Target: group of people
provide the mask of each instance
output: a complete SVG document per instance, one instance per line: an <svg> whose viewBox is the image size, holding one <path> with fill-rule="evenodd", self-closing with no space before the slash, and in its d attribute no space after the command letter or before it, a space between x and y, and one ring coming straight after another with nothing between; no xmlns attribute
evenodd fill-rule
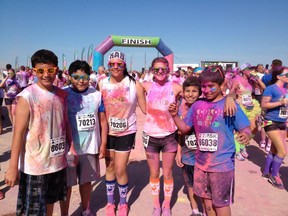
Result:
<svg viewBox="0 0 288 216"><path fill-rule="evenodd" d="M127 198L129 179L126 171L130 153L134 148L137 129L136 109L137 105L146 116L142 136L142 140L146 155L150 176L149 182L153 207L151 212L153 216L172 216L170 204L174 186L172 169L175 159L178 166L182 168L184 180L187 187L193 215L231 215L230 206L233 202L234 195L235 157L241 160L240 155L248 157L245 147L257 130L257 119L261 112L260 105L265 111L263 125L264 129L271 141L272 146L267 157L262 176L278 188L284 188L279 175L279 169L286 154L285 146L287 110L286 85L288 81L288 68L276 65L272 70L269 85L253 74L255 70L248 64L225 72L221 66L212 66L188 74L183 83L172 81L168 60L163 57L157 57L152 61L149 73L151 80L142 82L127 72L125 53L114 51L108 55L108 65L109 76L104 75L97 79L91 73L91 69L87 62L79 60L72 62L68 70L69 85L58 86L54 84L58 71L58 57L50 50L39 50L30 58L37 81L15 95L16 111L10 162L5 177L5 183L12 188L19 182L19 191L17 201L17 215L52 215L54 202L60 201L61 215L68 215L72 186L78 185L81 199L82 215L91 215L90 206L92 187L91 183L99 178L100 170L99 159L105 159L106 169L105 180L107 201L106 216L127 216L129 212ZM164 200L160 201L160 157L162 161ZM117 207L114 197L117 188L121 196ZM255 88L259 89L262 99L255 99ZM202 207L198 208L198 198L202 201Z"/></svg>

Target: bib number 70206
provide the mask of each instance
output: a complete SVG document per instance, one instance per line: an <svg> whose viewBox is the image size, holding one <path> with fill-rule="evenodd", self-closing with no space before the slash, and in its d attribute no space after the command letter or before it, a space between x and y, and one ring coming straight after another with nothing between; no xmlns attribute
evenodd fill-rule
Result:
<svg viewBox="0 0 288 216"><path fill-rule="evenodd" d="M128 124L127 119L121 118L110 117L109 120L109 128L113 131L118 132L122 132L126 130L128 126Z"/></svg>

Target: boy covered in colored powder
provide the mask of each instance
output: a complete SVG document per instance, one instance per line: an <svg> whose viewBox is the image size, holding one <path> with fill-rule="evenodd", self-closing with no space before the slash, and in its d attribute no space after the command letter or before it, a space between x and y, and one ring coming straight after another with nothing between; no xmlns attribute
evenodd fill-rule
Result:
<svg viewBox="0 0 288 216"><path fill-rule="evenodd" d="M58 58L54 53L48 50L38 50L31 58L33 69L38 79L38 82L24 89L17 97L16 118L11 153L11 158L8 169L5 176L5 183L12 188L18 181L18 175L20 175L19 181L19 189L16 215L52 215L54 203L60 200L65 200L67 191L66 180L66 164L65 154L69 149L76 156L72 140L71 130L68 123L67 106L67 93L53 85L58 69ZM19 163L20 174L18 172L18 161Z"/></svg>
<svg viewBox="0 0 288 216"><path fill-rule="evenodd" d="M199 216L203 215L199 211L197 205L197 196L193 193L194 176L195 156L195 152L197 148L197 144L194 127L187 134L183 134L179 133L177 154L176 155L176 162L178 166L182 168L183 175L185 184L188 189L188 194L192 211L191 216ZM190 76L184 81L183 86L183 95L184 99L179 100L179 107L178 114L181 119L185 118L189 109L192 105L199 97L201 94L201 89L198 77Z"/></svg>
<svg viewBox="0 0 288 216"><path fill-rule="evenodd" d="M223 215L227 216L231 215L231 211L230 206L233 202L234 192L234 177L235 161L234 157L235 153L234 134L234 130L239 132L236 138L241 144L248 144L251 136L251 132L249 128L249 121L237 103L237 111L233 117L224 115L224 107L225 99L221 92L221 88L224 82L224 74L221 68L217 67L209 67L202 72L199 78L202 92L205 99L199 100L192 105L188 112L184 121L177 115L177 103L170 103L169 110L179 130L184 134L190 131L194 125L196 134L198 147L196 153L196 161L194 173L194 193L204 199L205 208L208 215Z"/></svg>
<svg viewBox="0 0 288 216"><path fill-rule="evenodd" d="M70 197L71 195L71 187L78 184L81 197L82 213L83 216L88 216L92 215L90 211L90 202L92 187L90 182L95 181L100 177L100 170L99 159L104 158L106 149L108 126L105 113L104 105L101 98L101 93L94 88L89 86L90 73L91 69L88 63L85 61L75 60L69 67L69 78L71 85L63 89L68 93L68 116L71 127L75 149L79 157L78 160L78 164L74 167L67 166L67 184L68 186L67 201L62 203L62 215L68 215Z"/></svg>

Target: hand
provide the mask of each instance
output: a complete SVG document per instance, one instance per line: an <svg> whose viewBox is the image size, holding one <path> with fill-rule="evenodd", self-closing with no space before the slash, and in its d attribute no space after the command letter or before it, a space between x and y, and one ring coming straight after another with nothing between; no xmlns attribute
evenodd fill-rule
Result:
<svg viewBox="0 0 288 216"><path fill-rule="evenodd" d="M18 168L12 169L13 168L8 168L7 172L6 172L4 177L5 181L5 182L8 186L12 188L17 184L18 184L19 177Z"/></svg>
<svg viewBox="0 0 288 216"><path fill-rule="evenodd" d="M240 132L242 133L238 133L237 137L236 135L236 139L240 144L247 145L248 145L251 139L251 136L248 134L244 132Z"/></svg>
<svg viewBox="0 0 288 216"><path fill-rule="evenodd" d="M178 165L180 168L184 166L184 165L181 161L181 152L177 152L175 160L176 160L177 167Z"/></svg>
<svg viewBox="0 0 288 216"><path fill-rule="evenodd" d="M231 116L229 117L235 116L237 109L236 103L235 102L233 98L234 97L228 97L230 96L226 97L224 108L224 112L226 116Z"/></svg>
<svg viewBox="0 0 288 216"><path fill-rule="evenodd" d="M177 115L178 111L178 107L176 102L174 102L170 104L168 108L168 110L172 116L173 117L175 117Z"/></svg>
<svg viewBox="0 0 288 216"><path fill-rule="evenodd" d="M106 145L101 144L99 154L99 159L101 159L105 158L106 149Z"/></svg>

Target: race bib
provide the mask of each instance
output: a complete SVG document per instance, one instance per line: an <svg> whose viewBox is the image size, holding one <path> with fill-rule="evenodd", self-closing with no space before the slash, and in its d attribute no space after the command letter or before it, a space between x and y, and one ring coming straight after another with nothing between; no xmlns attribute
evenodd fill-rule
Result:
<svg viewBox="0 0 288 216"><path fill-rule="evenodd" d="M65 150L66 144L66 137L64 136L60 136L62 137L52 138L50 141L50 157L55 157L61 155L63 155Z"/></svg>
<svg viewBox="0 0 288 216"><path fill-rule="evenodd" d="M218 145L218 134L216 133L199 133L198 146L200 151L206 151L213 152L217 151Z"/></svg>
<svg viewBox="0 0 288 216"><path fill-rule="evenodd" d="M125 131L127 129L128 125L127 119L122 118L118 118L110 117L109 120L109 126L112 131L121 132Z"/></svg>
<svg viewBox="0 0 288 216"><path fill-rule="evenodd" d="M286 119L288 116L288 108L287 110L288 107L280 107L279 113L279 117L282 118Z"/></svg>
<svg viewBox="0 0 288 216"><path fill-rule="evenodd" d="M94 114L78 114L80 115L76 115L77 125L77 127L78 131L93 130L95 128L96 120L96 115Z"/></svg>
<svg viewBox="0 0 288 216"><path fill-rule="evenodd" d="M195 134L190 134L192 135L185 135L185 143L188 148L192 150L196 150L197 148L197 142Z"/></svg>
<svg viewBox="0 0 288 216"><path fill-rule="evenodd" d="M147 148L149 141L149 135L148 135L143 131L142 135L142 139L144 147Z"/></svg>
<svg viewBox="0 0 288 216"><path fill-rule="evenodd" d="M242 95L242 104L244 105L248 105L252 104L252 95L244 94L246 95Z"/></svg>

